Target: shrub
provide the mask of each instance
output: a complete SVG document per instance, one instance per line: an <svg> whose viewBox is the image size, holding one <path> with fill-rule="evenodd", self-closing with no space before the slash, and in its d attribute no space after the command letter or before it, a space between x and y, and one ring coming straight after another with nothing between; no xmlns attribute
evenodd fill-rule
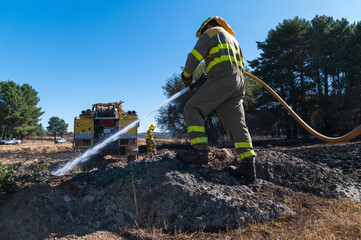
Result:
<svg viewBox="0 0 361 240"><path fill-rule="evenodd" d="M13 191L18 188L17 184L16 183L18 179L17 178L17 174L18 168L22 165L21 163L15 164L11 164L7 166L1 163L0 161L0 192L3 193L8 193Z"/></svg>

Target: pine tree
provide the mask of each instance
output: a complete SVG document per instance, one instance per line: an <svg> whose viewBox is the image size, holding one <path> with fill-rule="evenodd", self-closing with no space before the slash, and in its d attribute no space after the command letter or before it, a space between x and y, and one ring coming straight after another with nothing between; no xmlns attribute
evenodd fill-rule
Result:
<svg viewBox="0 0 361 240"><path fill-rule="evenodd" d="M0 84L0 129L1 137L5 138L10 136L22 138L33 134L37 131L37 127L40 117L43 113L40 107L37 107L39 100L37 93L29 84L24 84L21 86L12 81L2 81Z"/></svg>
<svg viewBox="0 0 361 240"><path fill-rule="evenodd" d="M61 137L62 136L67 133L68 124L66 124L64 120L59 118L60 117L53 116L55 117L51 117L48 122L49 126L47 128L48 131L52 132L52 134L54 135L54 139L55 141L57 135L58 133Z"/></svg>
<svg viewBox="0 0 361 240"><path fill-rule="evenodd" d="M256 69L254 73L266 82L272 88L292 107L294 111L301 113L302 117L308 119L309 103L307 102L306 95L311 89L311 83L305 76L305 66L309 60L304 47L308 44L306 37L310 26L308 21L296 17L291 20L284 20L283 23L278 25L275 30L270 30L266 39L264 42L257 42L258 48L262 50L261 57L250 62L250 66ZM278 126L285 125L287 137L289 138L298 136L298 126L296 123L270 94L263 89L259 96L259 111L261 118L265 109L273 116L267 118L273 119L273 123L268 126Z"/></svg>

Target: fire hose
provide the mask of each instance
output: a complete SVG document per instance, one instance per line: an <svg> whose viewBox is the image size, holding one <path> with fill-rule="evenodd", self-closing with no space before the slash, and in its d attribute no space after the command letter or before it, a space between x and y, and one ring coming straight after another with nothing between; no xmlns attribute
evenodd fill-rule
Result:
<svg viewBox="0 0 361 240"><path fill-rule="evenodd" d="M340 143L349 141L361 135L361 125L360 125L350 132L342 136L336 137L330 137L323 135L316 131L312 128L299 117L287 104L284 100L265 83L261 80L253 75L247 72L244 72L244 75L249 77L256 81L276 98L282 105L292 116L299 124L311 134L317 138L323 141L331 143Z"/></svg>
<svg viewBox="0 0 361 240"><path fill-rule="evenodd" d="M197 80L190 86L183 89L175 94L158 106L140 118L128 125L124 128L90 149L89 149L72 161L71 161L66 164L61 168L51 173L54 175L60 176L66 173L79 163L88 161L91 156L99 152L103 147L109 143L118 139L120 135L128 131L141 121L146 118L151 114L159 109L166 104L176 99L191 89L196 88L198 89L207 79L207 75L203 73L201 77ZM309 132L316 137L326 142L335 143L339 143L349 141L355 138L361 134L361 125L354 129L354 130L343 136L337 137L331 137L325 136L319 133L313 129L302 120L285 102L280 96L271 89L268 85L258 78L248 72L244 72L244 75L248 76L256 81L269 91L298 122L300 124Z"/></svg>

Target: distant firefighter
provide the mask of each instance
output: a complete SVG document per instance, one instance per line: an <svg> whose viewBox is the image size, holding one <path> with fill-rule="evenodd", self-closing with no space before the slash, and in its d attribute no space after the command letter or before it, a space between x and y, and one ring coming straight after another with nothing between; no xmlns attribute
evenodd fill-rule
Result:
<svg viewBox="0 0 361 240"><path fill-rule="evenodd" d="M146 137L147 153L147 157L150 158L152 156L156 156L156 146L155 144L153 132L156 127L154 124L151 124L149 128L146 133Z"/></svg>

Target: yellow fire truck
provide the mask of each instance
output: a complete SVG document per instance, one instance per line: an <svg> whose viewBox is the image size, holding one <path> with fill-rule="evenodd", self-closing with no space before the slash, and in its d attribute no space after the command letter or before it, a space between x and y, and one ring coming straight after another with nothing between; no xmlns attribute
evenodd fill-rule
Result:
<svg viewBox="0 0 361 240"><path fill-rule="evenodd" d="M111 103L98 103L92 105L92 109L83 110L79 116L74 119L74 137L73 148L83 150L90 148L111 136L138 119L138 117L135 111L124 111L122 107L122 102L115 102ZM139 123L137 125L125 133L120 135L118 140L112 142L104 147L105 152L108 152L112 154L125 154L134 159L138 155L137 134Z"/></svg>

